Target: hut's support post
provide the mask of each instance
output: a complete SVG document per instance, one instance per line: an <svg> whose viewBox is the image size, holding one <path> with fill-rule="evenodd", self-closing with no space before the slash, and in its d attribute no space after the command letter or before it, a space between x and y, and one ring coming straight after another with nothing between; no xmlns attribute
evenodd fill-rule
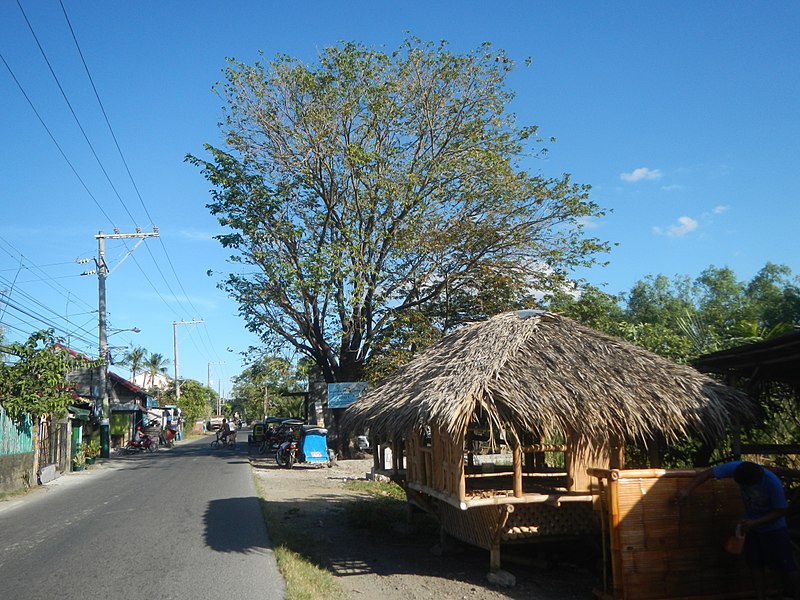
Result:
<svg viewBox="0 0 800 600"><path fill-rule="evenodd" d="M382 457L382 446L376 442L375 437L371 441L373 460L373 467L377 470L384 470L385 462Z"/></svg>
<svg viewBox="0 0 800 600"><path fill-rule="evenodd" d="M523 454L520 446L516 445L513 449L513 493L514 497L521 498L523 495L523 479L522 475L523 471Z"/></svg>
<svg viewBox="0 0 800 600"><path fill-rule="evenodd" d="M498 572L501 568L500 545L504 529L510 515L514 510L514 506L510 504L506 504L499 508L497 524L493 533L490 551L490 572Z"/></svg>
<svg viewBox="0 0 800 600"><path fill-rule="evenodd" d="M402 457L403 447L402 442L400 442L392 439L392 461L393 471L397 474L402 468Z"/></svg>
<svg viewBox="0 0 800 600"><path fill-rule="evenodd" d="M660 434L656 433L650 441L647 448L649 457L649 463L651 468L662 468L662 448L664 444L663 438Z"/></svg>

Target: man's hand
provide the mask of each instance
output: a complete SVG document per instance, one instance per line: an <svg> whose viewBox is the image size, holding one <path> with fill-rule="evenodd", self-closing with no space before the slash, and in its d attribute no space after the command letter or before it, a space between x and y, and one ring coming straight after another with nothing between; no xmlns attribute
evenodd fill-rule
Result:
<svg viewBox="0 0 800 600"><path fill-rule="evenodd" d="M692 491L687 488L679 489L675 495L673 499L673 504L681 504L687 500Z"/></svg>

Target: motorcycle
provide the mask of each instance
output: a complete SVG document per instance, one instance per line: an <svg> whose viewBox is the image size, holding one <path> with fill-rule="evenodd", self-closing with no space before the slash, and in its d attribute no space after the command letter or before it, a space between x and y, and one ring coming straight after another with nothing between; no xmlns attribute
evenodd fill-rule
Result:
<svg viewBox="0 0 800 600"><path fill-rule="evenodd" d="M280 444L276 452L276 463L282 467L291 468L297 460L298 443L293 437Z"/></svg>
<svg viewBox="0 0 800 600"><path fill-rule="evenodd" d="M130 455L131 454L136 454L142 452L155 452L158 448L158 442L148 436L144 435L140 441L133 440L129 440L126 445L122 449L123 453Z"/></svg>
<svg viewBox="0 0 800 600"><path fill-rule="evenodd" d="M319 466L323 465L332 466L334 457L332 451L327 448L327 430L321 427L313 425L303 425L298 429L299 437L292 433L288 434L286 440L278 446L276 453L276 462L280 467L291 468L296 464L305 463Z"/></svg>
<svg viewBox="0 0 800 600"><path fill-rule="evenodd" d="M261 441L258 450L259 454L263 454L277 452L284 440L288 440L292 435L292 432L301 428L304 424L302 420L290 418L286 418L268 417L262 425L259 435Z"/></svg>

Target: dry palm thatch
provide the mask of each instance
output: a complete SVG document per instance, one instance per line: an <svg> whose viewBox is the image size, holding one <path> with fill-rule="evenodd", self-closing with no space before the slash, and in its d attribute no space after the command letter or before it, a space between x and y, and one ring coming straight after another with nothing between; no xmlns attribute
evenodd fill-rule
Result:
<svg viewBox="0 0 800 600"><path fill-rule="evenodd" d="M753 403L744 393L720 384L688 366L679 365L619 339L601 333L556 314L537 311L523 311L498 315L487 321L464 326L418 356L384 384L361 397L345 414L345 427L369 427L372 434L389 438L433 425L454 437L465 431L475 413L484 415L492 426L547 435L572 431L592 441L602 442L612 436L622 439L650 439L661 434L670 440L693 432L706 439L718 439L732 423L753 418Z"/></svg>

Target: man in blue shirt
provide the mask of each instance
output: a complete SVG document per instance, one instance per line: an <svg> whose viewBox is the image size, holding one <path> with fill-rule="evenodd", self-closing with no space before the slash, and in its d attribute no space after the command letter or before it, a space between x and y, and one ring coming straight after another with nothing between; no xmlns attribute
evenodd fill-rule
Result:
<svg viewBox="0 0 800 600"><path fill-rule="evenodd" d="M701 471L687 487L678 491L677 500L682 502L699 486L709 479L733 478L738 484L746 513L739 523L739 531L745 536L744 556L753 574L758 600L765 599L765 569L769 568L782 574L787 587L793 598L800 599L800 587L798 583L798 574L785 517L788 506L782 482L775 474L761 466L747 461L734 461Z"/></svg>

